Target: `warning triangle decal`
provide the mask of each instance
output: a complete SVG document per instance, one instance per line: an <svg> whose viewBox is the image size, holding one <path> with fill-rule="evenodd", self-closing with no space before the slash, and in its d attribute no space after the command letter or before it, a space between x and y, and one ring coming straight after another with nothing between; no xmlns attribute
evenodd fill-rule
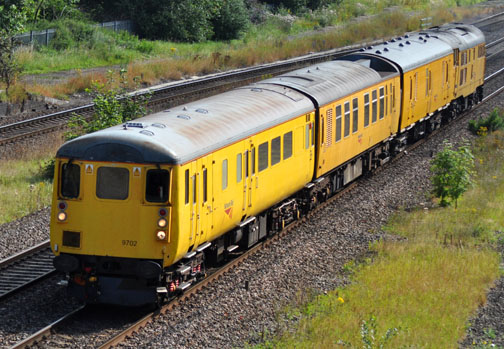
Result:
<svg viewBox="0 0 504 349"><path fill-rule="evenodd" d="M230 217L228 218L232 218L232 213L233 207L229 207L231 208L225 209L225 213Z"/></svg>

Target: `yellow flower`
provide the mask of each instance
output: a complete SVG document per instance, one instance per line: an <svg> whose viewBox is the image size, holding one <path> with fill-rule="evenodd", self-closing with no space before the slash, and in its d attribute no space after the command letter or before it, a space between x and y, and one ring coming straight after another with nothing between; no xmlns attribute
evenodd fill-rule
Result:
<svg viewBox="0 0 504 349"><path fill-rule="evenodd" d="M176 52L177 50L177 48L173 47L172 46L170 50L173 52Z"/></svg>
<svg viewBox="0 0 504 349"><path fill-rule="evenodd" d="M497 179L497 176L494 176L491 178L496 179Z"/></svg>
<svg viewBox="0 0 504 349"><path fill-rule="evenodd" d="M340 304L343 304L344 303L344 299L342 297L338 297L337 300Z"/></svg>

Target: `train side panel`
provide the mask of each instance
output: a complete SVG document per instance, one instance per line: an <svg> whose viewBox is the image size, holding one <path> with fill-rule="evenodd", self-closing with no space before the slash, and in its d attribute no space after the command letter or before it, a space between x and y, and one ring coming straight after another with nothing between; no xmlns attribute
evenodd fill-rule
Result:
<svg viewBox="0 0 504 349"><path fill-rule="evenodd" d="M207 241L211 241L237 226L249 217L256 215L299 190L312 179L314 166L314 145L313 141L315 113L311 112L221 149L214 153L189 163L174 168L172 239L169 243L172 256L165 260L165 265L170 265L181 258L188 252Z"/></svg>
<svg viewBox="0 0 504 349"><path fill-rule="evenodd" d="M318 162L316 168L316 176L319 177L337 167L354 158L368 149L385 140L396 133L399 118L400 102L400 79L398 75L321 107L319 117L319 133Z"/></svg>

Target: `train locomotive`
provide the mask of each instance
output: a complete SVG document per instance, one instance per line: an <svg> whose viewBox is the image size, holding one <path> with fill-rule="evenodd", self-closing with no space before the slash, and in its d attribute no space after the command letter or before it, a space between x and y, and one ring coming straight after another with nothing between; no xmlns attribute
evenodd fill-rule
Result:
<svg viewBox="0 0 504 349"><path fill-rule="evenodd" d="M154 303L182 292L205 275L207 266L217 265L239 251L250 247L304 214L352 181L382 165L412 142L433 131L482 99L485 65L485 39L480 30L470 25L453 23L405 35L330 61L301 69L207 98L176 107L68 141L58 151L56 157L50 238L55 268L66 274L69 294L85 302L136 306Z"/></svg>

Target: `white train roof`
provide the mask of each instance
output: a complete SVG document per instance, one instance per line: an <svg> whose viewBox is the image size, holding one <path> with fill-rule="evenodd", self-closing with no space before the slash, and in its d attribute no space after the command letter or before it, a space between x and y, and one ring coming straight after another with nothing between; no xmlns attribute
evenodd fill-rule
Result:
<svg viewBox="0 0 504 349"><path fill-rule="evenodd" d="M360 50L361 54L381 57L400 66L403 72L407 72L415 69L428 63L446 56L452 54L454 49L464 50L485 42L484 34L477 28L471 25L465 25L457 23L452 23L419 32L410 33L375 46L371 46Z"/></svg>
<svg viewBox="0 0 504 349"><path fill-rule="evenodd" d="M150 115L128 123L85 135L64 144L57 152L57 156L90 161L114 161L118 162L182 164L257 133L314 110L313 104L309 98L298 92L288 88L275 85L255 84Z"/></svg>

